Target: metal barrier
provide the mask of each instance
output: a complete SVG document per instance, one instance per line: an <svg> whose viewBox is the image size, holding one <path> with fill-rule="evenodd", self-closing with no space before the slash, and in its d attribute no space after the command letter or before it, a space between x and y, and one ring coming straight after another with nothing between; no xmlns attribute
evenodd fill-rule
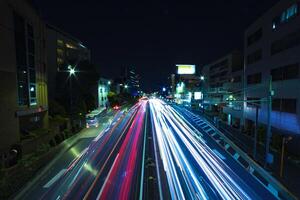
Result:
<svg viewBox="0 0 300 200"><path fill-rule="evenodd" d="M269 190L273 195L279 199L288 199L286 200L298 199L292 194L278 181L265 170L254 161L244 152L220 131L210 122L206 118L201 118L197 115L190 111L185 109L192 117L197 122L197 126L206 133L212 138L242 166L255 178Z"/></svg>

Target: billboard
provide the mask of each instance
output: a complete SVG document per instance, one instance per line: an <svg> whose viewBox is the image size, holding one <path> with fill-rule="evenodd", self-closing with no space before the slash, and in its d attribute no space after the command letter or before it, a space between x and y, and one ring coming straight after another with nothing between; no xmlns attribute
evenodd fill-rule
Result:
<svg viewBox="0 0 300 200"><path fill-rule="evenodd" d="M176 65L177 69L177 74L181 75L182 74L195 74L195 65L182 64L178 64Z"/></svg>

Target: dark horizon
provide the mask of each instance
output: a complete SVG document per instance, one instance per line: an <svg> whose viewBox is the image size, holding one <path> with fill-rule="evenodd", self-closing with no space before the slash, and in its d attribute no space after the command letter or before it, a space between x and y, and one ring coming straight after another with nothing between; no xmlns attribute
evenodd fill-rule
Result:
<svg viewBox="0 0 300 200"><path fill-rule="evenodd" d="M84 4L68 0L64 1L52 0L52 1L36 2L43 18L48 22L81 40L91 51L92 61L99 69L101 76L113 78L119 76L122 68L127 67L134 67L144 80L141 84L143 89L153 88L157 89L167 82L166 77L171 73L175 73L175 63L182 63L196 64L198 68L236 49L243 51L243 36L245 28L262 14L266 10L272 7L278 0L250 1L237 1L223 2L217 1L201 3L200 2L182 3L178 1L165 3L157 1L145 4L129 2L118 3L85 1Z"/></svg>

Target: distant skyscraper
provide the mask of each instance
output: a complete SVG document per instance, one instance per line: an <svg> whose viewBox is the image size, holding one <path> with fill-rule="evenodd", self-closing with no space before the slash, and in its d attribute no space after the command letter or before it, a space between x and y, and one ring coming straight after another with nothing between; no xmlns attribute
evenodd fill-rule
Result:
<svg viewBox="0 0 300 200"><path fill-rule="evenodd" d="M138 91L140 90L140 75L135 72L137 71L133 68L130 68L126 67L124 73L124 85L126 85L128 86L127 90L129 91L131 95L136 96L138 95Z"/></svg>

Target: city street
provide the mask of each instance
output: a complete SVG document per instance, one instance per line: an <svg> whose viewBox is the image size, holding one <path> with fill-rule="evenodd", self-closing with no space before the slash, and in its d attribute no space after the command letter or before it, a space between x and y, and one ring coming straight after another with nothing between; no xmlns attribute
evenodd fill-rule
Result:
<svg viewBox="0 0 300 200"><path fill-rule="evenodd" d="M118 117L122 116L122 111L116 112L112 110L107 111L109 112L103 112L101 119L101 126L97 127L83 129L81 132L68 139L59 145L60 150L57 156L43 169L37 173L36 177L29 182L15 198L18 199L37 199L41 197L52 185L59 177L63 175L67 168L79 158L85 150L90 144L103 130L111 125Z"/></svg>
<svg viewBox="0 0 300 200"><path fill-rule="evenodd" d="M205 132L195 128L188 112L183 108L170 105L159 99L152 99L148 100L141 100L125 113L125 109L115 112L109 112L103 116L101 127L84 130L79 139L63 153L55 158L26 188L15 199L146 199L148 195L144 188L149 178L145 174L145 162L150 153L155 155L156 163L156 179L158 183L157 191L147 190L158 193L161 199L277 199L279 194L272 188L267 187L246 170L227 152L223 149ZM154 152L145 152L146 139L148 123L150 123L151 134L153 138ZM150 119L146 116L150 111Z"/></svg>
<svg viewBox="0 0 300 200"><path fill-rule="evenodd" d="M33 200L95 200L218 199L234 200L238 199L271 200L275 199L292 200L300 198L300 31L300 0L191 1L104 1L38 0L0 0L0 195L0 199Z"/></svg>
<svg viewBox="0 0 300 200"><path fill-rule="evenodd" d="M200 199L276 199L267 189L249 174L222 149L216 143L203 133L198 131L187 121L181 118L182 112L176 110L167 104L159 100L150 100L150 105L155 135L160 154L158 155L162 160L161 173L166 172L161 176L166 176L168 186L172 199L182 199L184 198L191 199L196 197Z"/></svg>

